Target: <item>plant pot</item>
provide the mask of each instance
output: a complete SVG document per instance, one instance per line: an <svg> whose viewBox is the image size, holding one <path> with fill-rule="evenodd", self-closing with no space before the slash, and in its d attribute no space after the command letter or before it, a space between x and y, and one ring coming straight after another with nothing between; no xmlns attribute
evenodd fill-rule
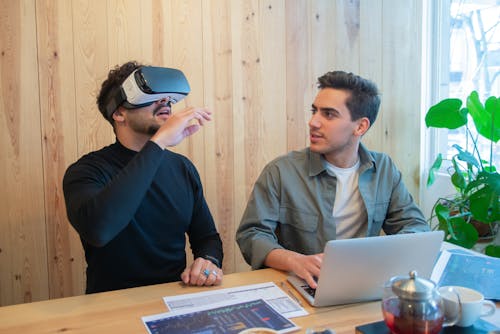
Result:
<svg viewBox="0 0 500 334"><path fill-rule="evenodd" d="M479 241L487 242L493 240L496 236L498 232L499 228L499 224L498 222L494 222L489 224L485 223L473 219L469 221L474 227L477 230L479 238Z"/></svg>

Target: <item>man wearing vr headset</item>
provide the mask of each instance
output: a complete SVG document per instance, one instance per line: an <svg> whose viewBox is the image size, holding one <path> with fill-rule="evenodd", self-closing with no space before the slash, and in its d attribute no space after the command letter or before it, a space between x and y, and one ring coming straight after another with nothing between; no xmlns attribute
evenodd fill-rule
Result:
<svg viewBox="0 0 500 334"><path fill-rule="evenodd" d="M187 285L216 285L221 283L223 274L221 267L223 256L222 243L204 197L200 178L194 166L186 157L165 149L180 143L184 138L197 132L206 122L211 120L211 113L208 109L189 107L172 115L171 104L177 102L189 93L189 85L182 72L174 69L144 66L135 62L129 62L110 71L97 98L98 109L111 124L116 135L115 143L84 156L68 168L64 176L63 187L69 221L79 234L84 248L87 264L87 280L86 293L92 293L181 280ZM186 267L185 239L187 233L195 261Z"/></svg>

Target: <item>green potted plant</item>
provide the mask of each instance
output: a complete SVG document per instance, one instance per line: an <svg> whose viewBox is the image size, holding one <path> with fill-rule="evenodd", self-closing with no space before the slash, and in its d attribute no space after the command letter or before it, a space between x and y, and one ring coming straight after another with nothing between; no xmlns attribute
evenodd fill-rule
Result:
<svg viewBox="0 0 500 334"><path fill-rule="evenodd" d="M500 176L493 162L493 154L495 146L500 137L500 99L494 96L487 98L483 105L480 100L477 92L473 91L467 98L465 107L460 99L452 98L444 99L430 108L427 113L425 119L426 127L454 129L465 127L466 139L466 145L465 149L456 144L452 146L457 153L451 157L447 171L450 175L450 180L456 190L456 194L449 198L441 198L436 201L430 221L432 228L443 230L446 236L446 241L468 248L473 248L483 234L492 233L492 239L498 231L498 224L500 220ZM430 169L427 183L427 187L434 183L436 171L440 169L444 159L443 154L439 153ZM489 156L483 159L478 149L478 143L481 139L489 142ZM485 254L500 257L500 246L492 243L485 248ZM470 125L468 114L472 120L472 125Z"/></svg>

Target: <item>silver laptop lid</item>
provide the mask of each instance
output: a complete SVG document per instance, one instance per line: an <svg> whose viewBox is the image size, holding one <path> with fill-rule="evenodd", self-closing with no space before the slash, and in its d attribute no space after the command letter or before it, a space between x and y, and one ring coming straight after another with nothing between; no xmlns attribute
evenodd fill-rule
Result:
<svg viewBox="0 0 500 334"><path fill-rule="evenodd" d="M325 246L324 256L313 306L325 306L343 304L380 299L382 295L384 282L396 275L407 275L410 270L416 270L420 277L430 278L431 272L441 246L444 236L442 231L420 233L403 234L329 241Z"/></svg>

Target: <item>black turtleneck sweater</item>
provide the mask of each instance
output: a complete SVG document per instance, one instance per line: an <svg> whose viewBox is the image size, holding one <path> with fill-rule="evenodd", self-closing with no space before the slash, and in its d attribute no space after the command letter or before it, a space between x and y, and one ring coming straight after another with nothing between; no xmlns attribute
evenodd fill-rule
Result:
<svg viewBox="0 0 500 334"><path fill-rule="evenodd" d="M87 293L91 293L181 280L180 275L186 266L185 235L188 235L194 258L210 256L222 264L222 243L204 197L201 182L195 167L186 157L161 148L150 140L140 152L129 150L118 142L102 149L85 155L67 169L63 182L63 187L69 221L79 234L84 248L87 265Z"/></svg>

